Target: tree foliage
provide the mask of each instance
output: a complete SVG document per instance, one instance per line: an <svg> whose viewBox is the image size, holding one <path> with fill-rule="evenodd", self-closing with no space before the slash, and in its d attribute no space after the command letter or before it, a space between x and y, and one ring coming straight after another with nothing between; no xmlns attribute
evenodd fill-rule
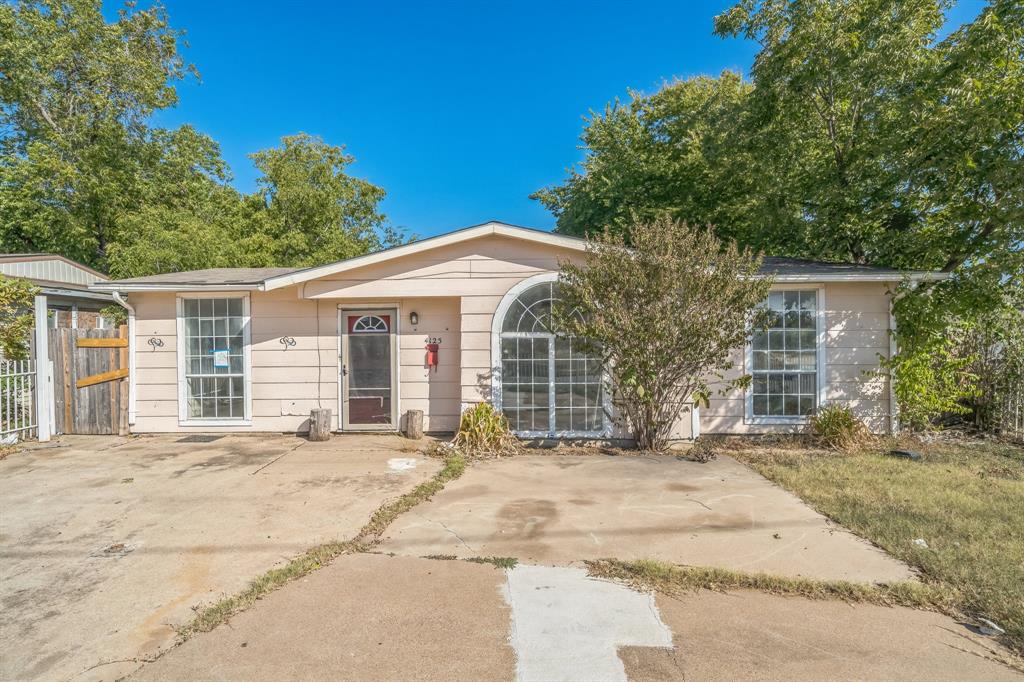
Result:
<svg viewBox="0 0 1024 682"><path fill-rule="evenodd" d="M774 255L952 272L953 279L903 294L897 307L901 353L918 372L928 365L955 378L964 368L927 355L943 344L942 330L957 321L999 307L1004 288L1021 283L1024 271L1024 5L1014 0L991 0L975 20L938 39L950 3L944 0L742 0L714 20L717 35L750 39L760 46L747 82L735 73L673 81L651 95L634 93L628 105L614 103L588 120L582 138L587 157L560 186L544 189L534 195L555 213L561 233L584 234L608 229L628 235L630 211L647 217L662 212L699 224L712 223L719 235ZM934 379L933 409L967 397L968 376L959 381ZM916 394L909 384L901 394L909 398Z"/></svg>
<svg viewBox="0 0 1024 682"><path fill-rule="evenodd" d="M653 220L638 219L629 226L632 247L628 250L622 233L609 231L591 236L584 264L561 263L560 299L552 312L558 332L586 340L601 357L609 375L611 400L641 449L659 451L667 447L672 427L691 402L706 403L715 382L724 390L746 384L750 377L724 378L734 366L735 349L743 345L752 329L765 325L764 311L756 308L766 299L772 281L757 276L761 258L731 242L723 243L708 229L693 228L683 222L662 216Z"/></svg>
<svg viewBox="0 0 1024 682"><path fill-rule="evenodd" d="M27 359L29 348L28 338L34 325L33 305L37 288L26 280L0 275L0 357L11 360Z"/></svg>
<svg viewBox="0 0 1024 682"><path fill-rule="evenodd" d="M230 186L231 174L216 142L188 125L169 130L151 125L152 114L177 103L175 83L197 72L180 55L181 33L171 27L162 5L141 10L128 3L110 23L104 19L100 0L22 0L14 4L0 4L0 210L0 248L10 252L56 252L121 277L206 267L307 265L364 253L399 239L378 209L384 190L345 173L353 158L341 148L305 134L282 138L282 146L251 155L262 175L257 193L245 197Z"/></svg>

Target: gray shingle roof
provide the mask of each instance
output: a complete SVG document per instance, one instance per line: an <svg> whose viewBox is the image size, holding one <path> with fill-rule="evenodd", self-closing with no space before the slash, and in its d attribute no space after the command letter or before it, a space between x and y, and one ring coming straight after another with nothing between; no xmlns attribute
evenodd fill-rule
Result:
<svg viewBox="0 0 1024 682"><path fill-rule="evenodd" d="M150 276L117 280L101 283L105 287L111 285L135 285L139 284L168 285L251 285L258 284L270 277L286 274L298 270L295 268L269 267L271 268L218 268L159 274Z"/></svg>
<svg viewBox="0 0 1024 682"><path fill-rule="evenodd" d="M898 279L905 273L899 270L882 267L844 263L835 263L776 257L765 257L760 271L764 275L789 276L806 276L810 277L828 275L832 276L837 275L890 275Z"/></svg>

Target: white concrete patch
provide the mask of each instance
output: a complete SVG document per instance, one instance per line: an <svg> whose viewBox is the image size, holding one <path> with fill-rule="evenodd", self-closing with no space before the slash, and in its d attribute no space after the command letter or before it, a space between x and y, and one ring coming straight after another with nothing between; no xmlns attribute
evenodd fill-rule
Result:
<svg viewBox="0 0 1024 682"><path fill-rule="evenodd" d="M660 618L652 595L636 592L620 585L590 578L583 569L519 565L507 572L507 585L504 595L511 607L511 626L510 642L516 654L516 674L518 682L550 682L587 680L591 682L627 682L624 667L616 651L620 646L672 647L672 634Z"/></svg>
<svg viewBox="0 0 1024 682"><path fill-rule="evenodd" d="M414 458L392 458L388 460L389 470L398 471L410 470L416 468L418 460Z"/></svg>

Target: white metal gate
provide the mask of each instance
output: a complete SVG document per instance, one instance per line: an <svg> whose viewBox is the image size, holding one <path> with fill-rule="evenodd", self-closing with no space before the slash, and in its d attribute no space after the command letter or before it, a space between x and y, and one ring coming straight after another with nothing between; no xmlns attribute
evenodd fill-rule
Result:
<svg viewBox="0 0 1024 682"><path fill-rule="evenodd" d="M0 442L7 444L37 436L37 429L35 391L36 375L35 362L30 360L0 360Z"/></svg>

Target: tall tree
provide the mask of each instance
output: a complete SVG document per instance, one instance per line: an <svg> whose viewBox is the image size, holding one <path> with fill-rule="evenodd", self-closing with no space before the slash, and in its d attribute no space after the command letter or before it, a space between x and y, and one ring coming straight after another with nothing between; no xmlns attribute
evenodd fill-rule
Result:
<svg viewBox="0 0 1024 682"><path fill-rule="evenodd" d="M653 95L635 95L628 108L617 104L590 119L582 136L587 157L562 185L535 194L557 215L559 231L580 234L605 228L623 229L629 210L650 216L663 211L688 220L715 223L719 233L775 254L907 267L995 273L986 281L1020 270L1024 176L1024 8L1012 0L993 0L975 20L939 42L936 37L949 4L946 0L743 0L716 19L716 34L750 38L760 45L748 85L734 75L672 82Z"/></svg>
<svg viewBox="0 0 1024 682"><path fill-rule="evenodd" d="M759 46L749 84L724 75L715 81L699 78L669 84L653 95L635 95L628 107L614 106L589 121L583 136L587 157L562 185L536 194L558 216L558 231L580 234L604 229L629 230L622 217L632 210L645 217L663 212L699 223L712 222L719 233L773 254L954 272L950 281L925 286L899 300L898 311L902 356L896 370L902 396L922 395L921 386L938 386L945 394L930 405L954 405L958 386L969 389L970 379L952 359L954 342L941 332L956 315L971 317L1004 305L1003 292L1024 283L1024 5L1017 0L991 0L975 20L939 40L938 33L950 4L947 0L742 0L715 19L716 34L754 39ZM701 92L732 93L730 99L694 97ZM727 108L707 104L726 101Z"/></svg>
<svg viewBox="0 0 1024 682"><path fill-rule="evenodd" d="M148 10L122 9L114 22L104 20L99 0L26 0L0 7L0 134L0 237L6 251L54 251L98 267L105 268L108 246L122 238L121 217L140 206L153 166L163 155L162 135L146 124L153 111L175 105L178 99L173 84L191 70L178 53L180 33L169 27L165 11L159 4ZM222 166L197 156L179 167L189 174L197 172L218 176Z"/></svg>
<svg viewBox="0 0 1024 682"><path fill-rule="evenodd" d="M253 153L250 157L263 175L257 180L258 190L250 199L254 206L254 232L250 239L250 249L261 252L261 257L267 264L305 266L353 257L397 242L401 238L388 225L378 206L385 194L384 189L346 173L354 159L343 147L330 145L316 137L301 133L282 138L282 146Z"/></svg>

